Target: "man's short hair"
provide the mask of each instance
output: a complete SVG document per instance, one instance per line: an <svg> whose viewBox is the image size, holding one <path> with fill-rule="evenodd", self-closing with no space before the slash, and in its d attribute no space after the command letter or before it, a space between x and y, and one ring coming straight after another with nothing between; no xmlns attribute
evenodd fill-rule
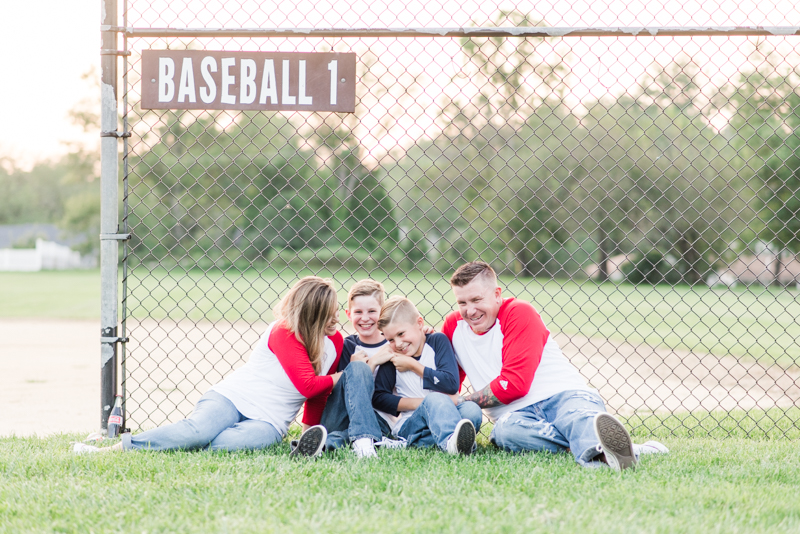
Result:
<svg viewBox="0 0 800 534"><path fill-rule="evenodd" d="M415 306L408 298L400 296L393 296L383 305L377 325L378 329L382 331L391 324L402 322L413 325L421 315Z"/></svg>
<svg viewBox="0 0 800 534"><path fill-rule="evenodd" d="M475 279L481 279L497 287L497 277L495 272L491 266L487 263L482 261L473 261L460 266L451 277L450 282L451 286L460 287L464 287Z"/></svg>
<svg viewBox="0 0 800 534"><path fill-rule="evenodd" d="M361 296L370 296L376 299L380 307L384 304L385 296L385 292L384 287L381 283L371 279L363 279L354 284L349 291L348 296L348 308L354 299Z"/></svg>

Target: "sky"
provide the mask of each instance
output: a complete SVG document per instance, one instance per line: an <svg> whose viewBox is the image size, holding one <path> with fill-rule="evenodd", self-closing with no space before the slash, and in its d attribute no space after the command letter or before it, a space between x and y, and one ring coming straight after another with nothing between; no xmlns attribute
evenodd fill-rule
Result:
<svg viewBox="0 0 800 534"><path fill-rule="evenodd" d="M82 79L81 75L95 68L99 73L99 31L100 17L98 0L38 0L32 1L0 0L0 72L0 139L0 157L10 157L23 167L28 166L36 160L55 157L68 151L65 142L80 140L86 142L91 141L79 128L70 123L68 112L84 99L94 97L97 90L93 85Z"/></svg>

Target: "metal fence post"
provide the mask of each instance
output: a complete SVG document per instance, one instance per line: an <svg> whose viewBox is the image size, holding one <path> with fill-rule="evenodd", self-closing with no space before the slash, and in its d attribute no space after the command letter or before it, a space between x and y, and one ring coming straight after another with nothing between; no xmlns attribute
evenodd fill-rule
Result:
<svg viewBox="0 0 800 534"><path fill-rule="evenodd" d="M101 62L102 75L101 80L101 244L100 252L101 280L101 430L105 431L116 392L118 301L118 241L114 237L118 229L118 147L117 114L117 0L103 0L101 4L101 33L102 39Z"/></svg>

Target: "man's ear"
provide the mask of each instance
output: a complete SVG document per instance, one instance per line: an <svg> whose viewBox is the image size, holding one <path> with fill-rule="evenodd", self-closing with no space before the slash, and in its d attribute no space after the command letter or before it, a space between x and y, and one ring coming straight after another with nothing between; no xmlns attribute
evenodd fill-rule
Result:
<svg viewBox="0 0 800 534"><path fill-rule="evenodd" d="M495 297L499 302L501 299L502 288L498 286L497 288L496 286L494 293Z"/></svg>

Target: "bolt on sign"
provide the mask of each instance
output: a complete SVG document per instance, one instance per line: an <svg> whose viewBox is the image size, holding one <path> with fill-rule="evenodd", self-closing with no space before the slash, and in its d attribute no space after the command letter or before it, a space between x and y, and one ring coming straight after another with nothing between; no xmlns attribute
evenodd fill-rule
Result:
<svg viewBox="0 0 800 534"><path fill-rule="evenodd" d="M353 113L355 109L355 89L356 53L306 53L145 50L142 55L141 108L148 109L259 110L264 111L320 111Z"/></svg>

